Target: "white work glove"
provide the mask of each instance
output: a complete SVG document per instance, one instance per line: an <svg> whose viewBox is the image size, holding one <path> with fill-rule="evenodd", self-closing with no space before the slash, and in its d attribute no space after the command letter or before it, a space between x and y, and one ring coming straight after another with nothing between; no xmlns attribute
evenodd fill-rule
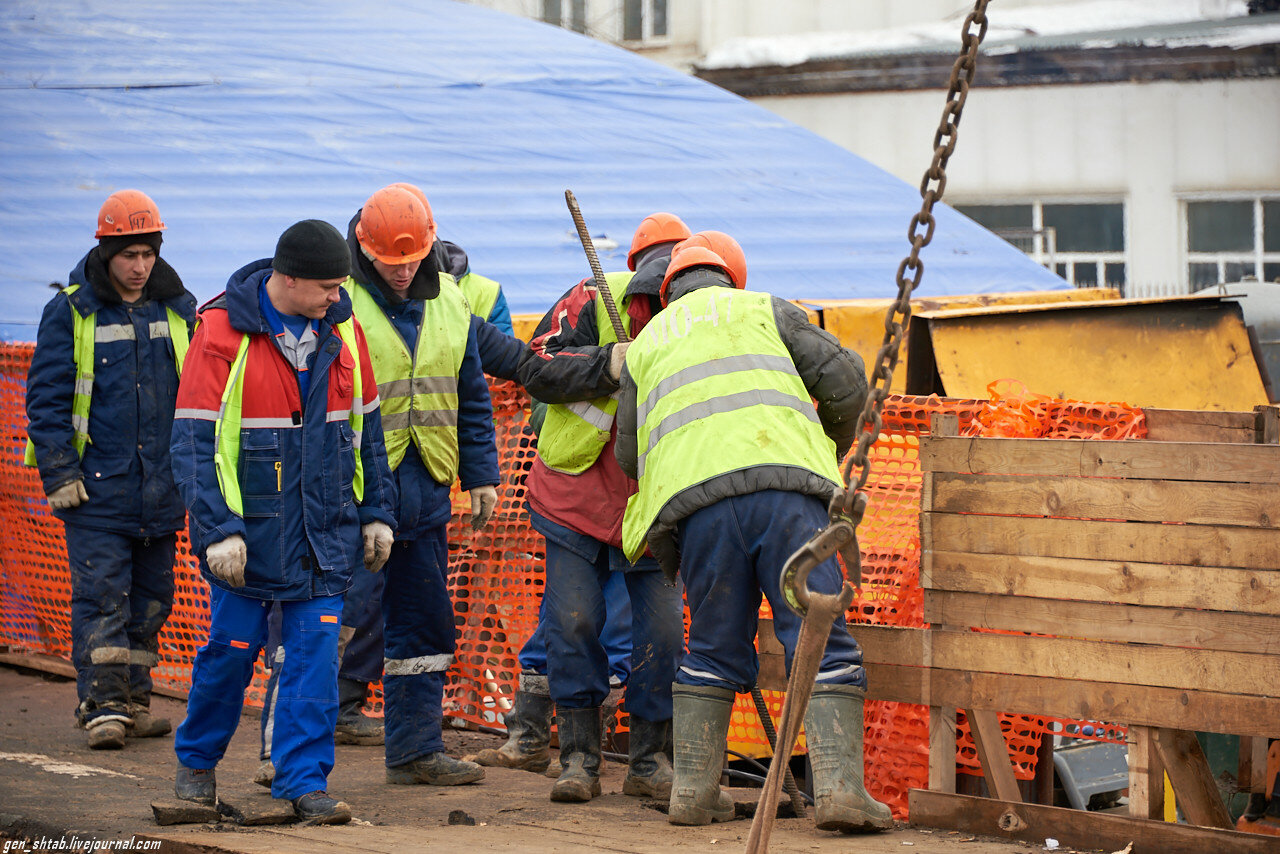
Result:
<svg viewBox="0 0 1280 854"><path fill-rule="evenodd" d="M46 497L52 510L62 510L76 507L88 500L88 496L82 480L77 480L56 489Z"/></svg>
<svg viewBox="0 0 1280 854"><path fill-rule="evenodd" d="M234 588L243 587L245 582L245 568L247 560L247 548L243 537L237 533L206 547L206 562L212 574Z"/></svg>
<svg viewBox="0 0 1280 854"><path fill-rule="evenodd" d="M611 351L608 369L609 376L616 381L620 379L622 367L625 361L625 355L631 343L631 342L614 343Z"/></svg>
<svg viewBox="0 0 1280 854"><path fill-rule="evenodd" d="M384 523L379 521L373 521L362 526L361 531L363 539L364 553L363 557L365 568L372 572L380 571L388 559L394 539L392 529Z"/></svg>
<svg viewBox="0 0 1280 854"><path fill-rule="evenodd" d="M474 487L470 492L472 507L472 516L471 523L473 530L478 530L484 527L492 517L497 501L496 487L491 485Z"/></svg>

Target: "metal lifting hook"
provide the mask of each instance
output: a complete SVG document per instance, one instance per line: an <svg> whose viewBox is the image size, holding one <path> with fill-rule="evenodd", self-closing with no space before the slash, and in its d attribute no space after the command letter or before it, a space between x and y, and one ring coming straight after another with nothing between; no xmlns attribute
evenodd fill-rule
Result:
<svg viewBox="0 0 1280 854"><path fill-rule="evenodd" d="M789 557L784 565L780 578L780 586L788 606L801 617L805 616L809 608L811 593L806 580L814 568L838 552L844 560L847 585L850 589L861 586L861 562L856 530L862 519L868 503L866 495L860 492L854 494L849 512L845 513L842 508L846 493L838 493L831 501L829 513L830 523Z"/></svg>

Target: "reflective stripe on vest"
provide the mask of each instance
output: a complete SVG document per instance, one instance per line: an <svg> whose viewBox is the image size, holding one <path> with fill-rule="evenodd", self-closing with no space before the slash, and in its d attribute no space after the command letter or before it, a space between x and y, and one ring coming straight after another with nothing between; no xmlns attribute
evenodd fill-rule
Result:
<svg viewBox="0 0 1280 854"><path fill-rule="evenodd" d="M291 429L299 426L290 418L244 418L242 414L245 368L251 336L245 333L232 362L215 422L215 467L220 491L229 510L237 516L243 517L243 499L238 476L242 430L259 428L274 429ZM363 424L363 381L361 361L353 321L349 319L336 326L336 330L353 357L353 379L352 404L349 410L327 410L326 422L347 419L353 433L354 473L352 486L356 502L362 502L364 491L363 465L360 452Z"/></svg>
<svg viewBox="0 0 1280 854"><path fill-rule="evenodd" d="M730 472L758 466L782 466L806 469L837 484L841 481L833 442L825 435L811 399L778 332L770 295L718 287L701 288L670 304L647 325L627 352L626 365L637 386L637 436L639 491L629 500L623 524L623 548L629 559L636 560L645 550L647 533L669 501L683 491Z"/></svg>
<svg viewBox="0 0 1280 854"><path fill-rule="evenodd" d="M456 282L468 302L472 313L488 321L496 303L500 288L499 282L474 273L469 272Z"/></svg>
<svg viewBox="0 0 1280 854"><path fill-rule="evenodd" d="M457 478L459 459L457 432L458 408L458 375L466 350L471 320L471 309L451 276L440 274L440 294L434 299L423 301L423 316L412 356L399 332L366 288L349 278L344 286L351 296L354 314L364 329L374 369L379 381L382 425L389 466L396 470L412 442L436 482L450 484Z"/></svg>
<svg viewBox="0 0 1280 854"><path fill-rule="evenodd" d="M72 413L73 445L78 455L82 460L86 445L92 443L89 434L89 416L94 378L94 345L98 342L111 342L125 340L136 340L136 332L132 324L111 324L98 327L96 321L96 312L83 317L69 301L73 320L73 350L76 369L76 378L74 383ZM156 321L149 324L148 334L151 339L168 338L172 340L175 352L175 366L179 379L189 343L188 322L170 308L166 307L167 321ZM34 444L28 439L24 456L24 465L37 466ZM61 290L69 297L81 287L78 283Z"/></svg>
<svg viewBox="0 0 1280 854"><path fill-rule="evenodd" d="M616 395L609 395L586 401L548 405L545 420L539 434L538 453L541 460L549 469L572 474L580 473L592 466L609 440L617 406ZM633 274L628 272L606 273L606 282L620 312L624 327L630 334L631 319L626 312L624 294ZM595 300L596 320L599 346L615 343L618 339L602 299L597 295Z"/></svg>

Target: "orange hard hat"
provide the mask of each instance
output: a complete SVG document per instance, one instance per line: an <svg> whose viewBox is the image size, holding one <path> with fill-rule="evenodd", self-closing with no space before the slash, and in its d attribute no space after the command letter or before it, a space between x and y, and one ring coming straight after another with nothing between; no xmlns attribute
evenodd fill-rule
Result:
<svg viewBox="0 0 1280 854"><path fill-rule="evenodd" d="M101 206L98 216L98 226L94 236L98 238L157 232L165 230L166 226L161 220L157 207L152 199L143 192L131 189L118 191L110 195Z"/></svg>
<svg viewBox="0 0 1280 854"><path fill-rule="evenodd" d="M393 266L420 260L429 253L436 238L436 226L429 207L419 195L404 185L391 185L375 192L362 207L355 231L360 245L378 261Z"/></svg>
<svg viewBox="0 0 1280 854"><path fill-rule="evenodd" d="M635 231L628 256L628 268L633 271L636 269L636 256L645 249L658 244L685 240L691 236L690 230L679 217L671 213L659 212L646 217Z"/></svg>
<svg viewBox="0 0 1280 854"><path fill-rule="evenodd" d="M725 272L736 289L744 289L747 277L747 267L744 253L738 243L727 234L717 231L702 231L679 243L674 249L660 291L660 299L663 306L667 306L670 282L677 274L685 270L700 266L710 266L718 268Z"/></svg>

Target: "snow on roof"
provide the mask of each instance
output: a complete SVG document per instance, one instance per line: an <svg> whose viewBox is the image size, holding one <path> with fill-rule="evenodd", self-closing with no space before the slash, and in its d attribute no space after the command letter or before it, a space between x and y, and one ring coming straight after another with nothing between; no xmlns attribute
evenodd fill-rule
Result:
<svg viewBox="0 0 1280 854"><path fill-rule="evenodd" d="M994 3L988 10L989 27L983 44L989 54L1015 50L1023 39L1053 36L1084 47L1110 47L1127 42L1114 31L1210 23L1203 0L1083 0L1076 2L1006 8ZM965 14L961 13L942 21L857 32L827 32L734 39L712 49L698 67L705 69L795 65L807 62L879 54L958 50L960 29ZM1203 32L1179 34L1146 33L1141 43L1153 46L1183 47L1196 45L1241 47L1277 41L1276 25L1255 17L1256 24L1247 27L1233 26L1224 34L1217 25L1225 22L1214 18L1209 27L1195 27ZM1247 0L1224 0L1211 6L1221 10L1223 20L1247 16ZM1070 37L1106 33L1086 41ZM1004 50L997 46L1008 42Z"/></svg>

